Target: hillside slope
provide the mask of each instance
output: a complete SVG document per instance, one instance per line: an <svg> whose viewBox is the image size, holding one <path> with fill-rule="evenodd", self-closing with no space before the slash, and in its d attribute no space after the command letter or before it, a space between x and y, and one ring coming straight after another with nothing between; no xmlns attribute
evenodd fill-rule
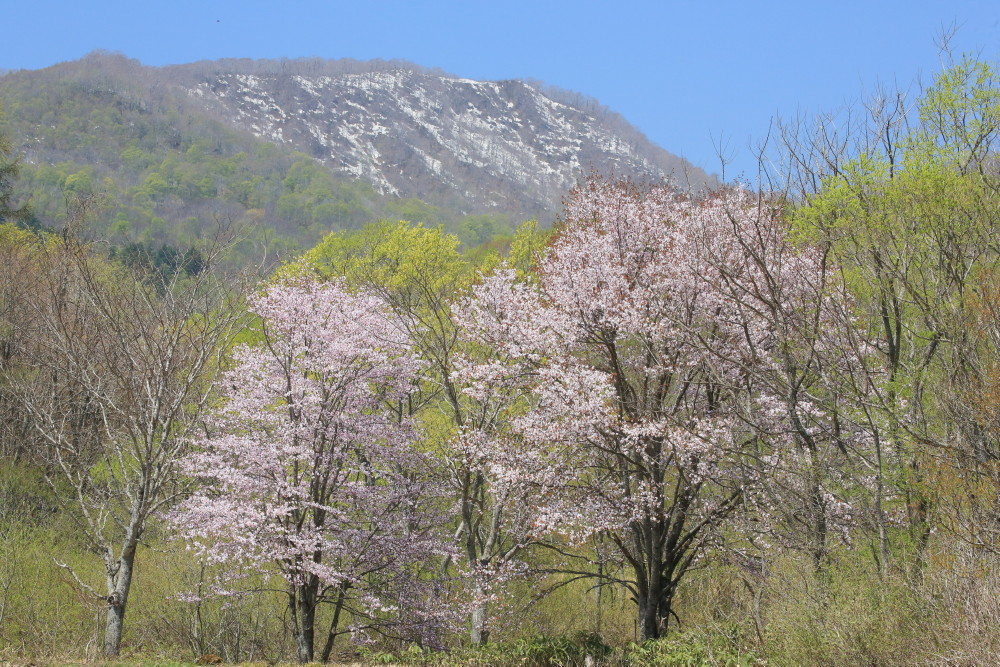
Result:
<svg viewBox="0 0 1000 667"><path fill-rule="evenodd" d="M563 194L590 169L655 180L670 176L703 186L711 177L651 143L623 119L582 96L561 101L536 85L516 80L485 82L458 78L405 63L366 63L350 68L322 62L254 62L224 61L172 69L191 96L232 124L250 130L255 136L291 146L318 159L336 172L364 179L381 193L420 198L473 211L501 210L535 214L555 210Z"/></svg>
<svg viewBox="0 0 1000 667"><path fill-rule="evenodd" d="M13 71L0 76L0 102L6 114L4 130L24 159L19 190L30 195L38 224L57 225L72 213L72 202L88 197L100 207L93 216L98 232L109 237L186 244L200 236L213 221L248 222L275 248L291 252L309 246L328 232L353 227L383 216L445 225L467 244L479 243L531 216L545 224L557 216L562 195L590 170L654 181L669 175L698 187L715 179L656 146L616 114L577 94L548 91L540 85L519 81L477 82L401 62L227 60L154 68L116 54L94 53L80 60L35 71Z"/></svg>

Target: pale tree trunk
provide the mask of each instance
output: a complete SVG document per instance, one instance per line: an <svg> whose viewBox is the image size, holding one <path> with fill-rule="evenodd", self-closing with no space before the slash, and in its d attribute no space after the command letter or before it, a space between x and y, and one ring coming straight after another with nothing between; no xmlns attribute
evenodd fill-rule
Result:
<svg viewBox="0 0 1000 667"><path fill-rule="evenodd" d="M476 582L474 589L475 600L471 618L470 642L475 646L484 645L488 642L488 631L485 630L487 611L487 604L485 600L485 592L484 588L480 582Z"/></svg>
<svg viewBox="0 0 1000 667"><path fill-rule="evenodd" d="M122 638L124 619L134 571L136 551L140 537L144 529L144 522L142 513L144 506L144 494L140 493L133 503L127 532L119 555L116 559L110 546L106 547L105 560L108 594L107 598L108 608L106 620L104 651L107 656L119 656Z"/></svg>
<svg viewBox="0 0 1000 667"><path fill-rule="evenodd" d="M888 570L889 563L888 532L886 526L886 516L883 506L883 498L885 494L884 485L884 466L881 439L877 429L873 429L876 458L876 480L875 515L877 525L879 552L878 572L881 580Z"/></svg>
<svg viewBox="0 0 1000 667"><path fill-rule="evenodd" d="M474 570L477 566L488 564L490 555L484 545L480 543L480 536L477 532L476 526L481 526L483 507L477 505L475 500L478 496L484 482L482 476L469 470L463 472L462 499L462 523L457 535L464 536L466 557L475 579L473 590L473 609L471 614L469 639L473 646L484 645L488 639L488 634L485 630L487 609L484 583L479 580L480 574Z"/></svg>
<svg viewBox="0 0 1000 667"><path fill-rule="evenodd" d="M104 647L104 651L107 656L115 656L119 655L122 638L124 618L134 570L135 554L135 543L124 548L121 556L109 565L107 575L108 595L107 599L108 605Z"/></svg>
<svg viewBox="0 0 1000 667"><path fill-rule="evenodd" d="M105 656L114 657L119 655L123 636L124 621L135 569L136 551L145 528L145 520L149 512L149 505L145 501L146 495L140 491L137 497L133 498L130 516L123 526L125 534L117 555L114 546L98 532L99 523L93 523L83 529L96 549L101 553L105 568L106 594L102 594L82 580L71 566L56 560L58 566L68 571L83 592L107 603L104 644L103 648ZM76 490L87 521L91 520L91 515L86 512L86 505L83 499L82 481Z"/></svg>
<svg viewBox="0 0 1000 667"><path fill-rule="evenodd" d="M465 536L466 557L470 567L474 569L473 606L470 621L470 642L474 645L485 645L489 640L489 632L487 628L488 606L487 597L488 587L485 581L479 578L484 574L475 571L476 567L503 564L517 551L518 546L501 546L504 539L503 507L492 503L486 487L486 480L479 472L469 477L475 479L473 491L463 493L463 522L458 534ZM467 498L481 498L481 504L470 502Z"/></svg>

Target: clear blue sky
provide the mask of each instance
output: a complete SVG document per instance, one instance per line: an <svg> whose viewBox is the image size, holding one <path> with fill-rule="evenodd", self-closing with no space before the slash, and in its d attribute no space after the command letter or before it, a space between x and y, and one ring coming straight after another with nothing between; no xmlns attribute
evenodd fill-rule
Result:
<svg viewBox="0 0 1000 667"><path fill-rule="evenodd" d="M355 0L173 0L169 2L29 0L4 3L0 69L34 69L81 57L93 49L116 50L151 66L225 57L400 58L476 79L533 78L591 96L627 118L660 145L714 172L720 169L715 149L721 140L732 160L726 176L753 167L748 145L766 134L771 117L832 110L856 100L879 83L909 85L918 78L928 82L941 65L935 41L945 27L958 26L952 48L995 60L1000 52L1000 1L803 0L775 2L592 0L421 1Z"/></svg>

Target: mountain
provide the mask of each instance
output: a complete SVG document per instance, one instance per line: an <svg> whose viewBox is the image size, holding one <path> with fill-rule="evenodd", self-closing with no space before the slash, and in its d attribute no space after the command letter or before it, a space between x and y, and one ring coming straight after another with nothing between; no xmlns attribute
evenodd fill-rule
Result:
<svg viewBox="0 0 1000 667"><path fill-rule="evenodd" d="M653 181L669 176L695 188L714 183L714 178L656 146L623 119L587 97L520 80L489 82L467 80L400 61L226 60L153 68L116 54L94 53L80 60L36 71L16 71L0 76L0 101L7 113L7 132L24 156L24 182L34 198L35 213L45 221L67 216L67 196L99 192L108 232L172 241L198 234L198 226L211 217L265 221L292 248L308 244L330 230L353 227L375 217L401 217L444 225L465 235L465 242L478 242L524 218L536 215L543 223L553 219L565 192L590 170Z"/></svg>
<svg viewBox="0 0 1000 667"><path fill-rule="evenodd" d="M250 130L255 136L297 148L338 172L367 180L381 193L446 202L477 211L498 210L528 213L552 212L577 179L591 169L656 180L672 174L682 178L685 173L700 186L710 177L654 145L619 116L576 94L575 105L522 80L473 81L399 62L348 63L317 61L223 61L173 69L191 96L234 125Z"/></svg>

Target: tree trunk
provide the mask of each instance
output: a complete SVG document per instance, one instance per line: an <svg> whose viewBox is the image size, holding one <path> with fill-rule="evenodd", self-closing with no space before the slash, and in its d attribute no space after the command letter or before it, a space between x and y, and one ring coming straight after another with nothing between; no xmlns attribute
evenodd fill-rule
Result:
<svg viewBox="0 0 1000 667"><path fill-rule="evenodd" d="M876 455L876 480L875 515L878 538L878 573L881 581L888 570L889 564L888 532L886 526L886 517L883 506L883 498L885 494L883 474L884 470L881 439L877 430L874 430L874 443Z"/></svg>
<svg viewBox="0 0 1000 667"><path fill-rule="evenodd" d="M636 577L637 591L639 640L643 641L657 639L665 634L668 620L671 610L674 583L672 578L685 548L681 539L686 515L692 496L686 491L680 491L675 497L670 517L662 516L655 520L647 519L636 523L631 527L633 549L632 566ZM663 478L661 470L653 470L652 475L656 484L662 488Z"/></svg>
<svg viewBox="0 0 1000 667"><path fill-rule="evenodd" d="M822 489L817 475L813 473L810 480L809 510L811 521L810 549L816 573L823 571L827 563L827 531L828 533L826 510Z"/></svg>
<svg viewBox="0 0 1000 667"><path fill-rule="evenodd" d="M657 605L649 600L647 594L647 598L641 601L639 607L639 615L640 641L645 641L659 638L659 625L656 621L656 613Z"/></svg>
<svg viewBox="0 0 1000 667"><path fill-rule="evenodd" d="M116 561L107 562L108 604L104 650L106 656L115 656L119 655L123 631L123 626L126 609L134 568L136 544L134 542L125 546L120 557Z"/></svg>
<svg viewBox="0 0 1000 667"><path fill-rule="evenodd" d="M314 637L316 602L318 591L318 580L314 577L309 577L308 583L296 587L296 590L290 601L295 631L296 650L299 663L305 664L313 661L314 653Z"/></svg>
<svg viewBox="0 0 1000 667"><path fill-rule="evenodd" d="M645 586L640 588L638 603L638 617L639 637L640 641L656 639L665 634L667 623L671 609L672 597L669 587L669 579L662 574L660 562L648 563L645 575Z"/></svg>
<svg viewBox="0 0 1000 667"><path fill-rule="evenodd" d="M106 620L106 627L104 649L105 655L110 656L119 656L125 612L125 605L117 602L114 598L109 598L109 605Z"/></svg>
<svg viewBox="0 0 1000 667"><path fill-rule="evenodd" d="M471 623L470 640L473 646L485 645L488 640L488 633L485 629L485 625L487 612L487 604L485 600L485 592L481 584L477 582L474 589L475 601L473 610L471 616Z"/></svg>
<svg viewBox="0 0 1000 667"><path fill-rule="evenodd" d="M337 599L335 606L334 613L327 639L322 654L321 659L324 663L329 662L335 640L338 634L337 629L349 586L345 580L339 587Z"/></svg>
<svg viewBox="0 0 1000 667"><path fill-rule="evenodd" d="M642 641L658 639L665 634L672 601L664 598L664 592L661 586L656 586L658 590L650 589L639 599L638 612L639 640Z"/></svg>

